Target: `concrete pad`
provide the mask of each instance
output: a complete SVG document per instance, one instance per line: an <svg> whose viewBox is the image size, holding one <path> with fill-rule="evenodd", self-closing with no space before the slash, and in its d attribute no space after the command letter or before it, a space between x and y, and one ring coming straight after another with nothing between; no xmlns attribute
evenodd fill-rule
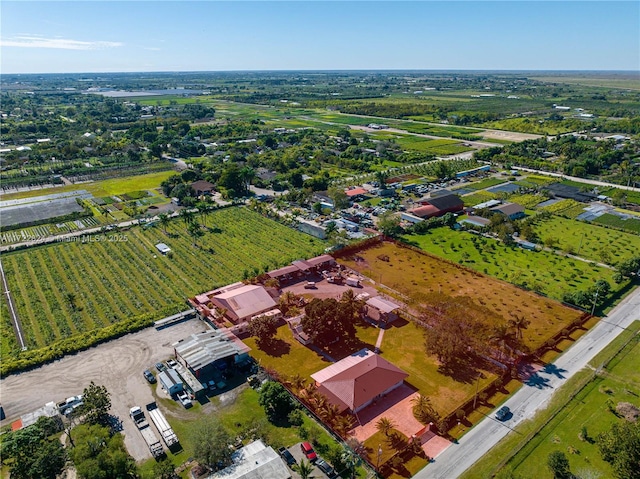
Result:
<svg viewBox="0 0 640 479"><path fill-rule="evenodd" d="M410 437L420 431L424 426L413 417L411 400L420 394L406 385L402 385L374 403L358 413L359 424L350 433L360 441L364 441L373 435L377 432L376 425L377 421L383 417L390 419L395 425L397 430Z"/></svg>

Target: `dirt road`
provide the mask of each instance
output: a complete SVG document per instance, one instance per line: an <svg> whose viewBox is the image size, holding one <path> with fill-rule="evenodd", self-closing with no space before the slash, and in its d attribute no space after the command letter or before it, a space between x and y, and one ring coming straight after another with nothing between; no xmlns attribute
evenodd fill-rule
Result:
<svg viewBox="0 0 640 479"><path fill-rule="evenodd" d="M183 323L177 324L160 331L150 328L120 338L79 353L71 355L36 369L4 378L0 382L0 398L7 417L0 425L5 425L17 419L24 414L34 411L50 401L60 402L66 398L81 393L92 380L99 385L104 385L111 394L112 408L111 412L122 420L125 434L125 444L131 455L137 460L147 459L151 456L141 436L128 416L129 408L135 405L143 406L153 400L151 387L141 373L146 369L152 369L156 362L167 359L173 354L172 343L191 334L203 331L209 327L196 318Z"/></svg>

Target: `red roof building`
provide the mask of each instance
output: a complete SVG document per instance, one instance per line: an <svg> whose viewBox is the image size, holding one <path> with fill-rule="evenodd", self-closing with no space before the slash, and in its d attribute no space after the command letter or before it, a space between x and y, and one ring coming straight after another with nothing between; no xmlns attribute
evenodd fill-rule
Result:
<svg viewBox="0 0 640 479"><path fill-rule="evenodd" d="M408 374L378 355L366 349L357 352L310 376L316 383L318 392L326 396L329 402L337 406L340 411L348 410L353 413L357 413L377 399L402 385Z"/></svg>
<svg viewBox="0 0 640 479"><path fill-rule="evenodd" d="M353 198L357 196L367 195L368 193L367 189L361 188L353 188L355 189L350 189L345 191L346 195L350 198Z"/></svg>

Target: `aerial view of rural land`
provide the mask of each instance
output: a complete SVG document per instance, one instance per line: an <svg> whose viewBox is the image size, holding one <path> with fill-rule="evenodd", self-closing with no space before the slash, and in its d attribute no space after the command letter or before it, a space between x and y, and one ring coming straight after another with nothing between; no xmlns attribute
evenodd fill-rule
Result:
<svg viewBox="0 0 640 479"><path fill-rule="evenodd" d="M640 4L636 1L218 1L2 0L0 16L0 479L640 479Z"/></svg>

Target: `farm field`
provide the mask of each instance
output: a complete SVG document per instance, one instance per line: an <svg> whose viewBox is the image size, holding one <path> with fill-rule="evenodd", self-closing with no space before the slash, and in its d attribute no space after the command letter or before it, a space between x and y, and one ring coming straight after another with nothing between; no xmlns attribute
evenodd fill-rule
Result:
<svg viewBox="0 0 640 479"><path fill-rule="evenodd" d="M409 306L418 310L421 304L447 302L463 305L481 321L491 326L504 324L515 314L523 315L531 321L529 328L523 332L523 343L533 350L537 349L550 337L581 316L581 312L564 306L557 302L483 275L440 259L434 256L390 243L385 243L357 253L362 260L355 261L354 257L341 259L340 262L408 297ZM453 245L454 254L447 254L447 258L455 258L464 251L470 251L473 246L470 239L465 246L465 236L472 236L466 233L457 233L452 230L445 230L461 236L452 236L448 240L441 238L436 244L436 255L442 255L439 242L446 242L445 248L448 252ZM434 235L426 235L421 237L411 236L407 240L429 242L434 240ZM500 244L496 244L495 257L503 257ZM509 267L502 262L496 269ZM388 262L380 258L388 257ZM438 233L445 228L438 228ZM514 255L522 254L514 251Z"/></svg>
<svg viewBox="0 0 640 479"><path fill-rule="evenodd" d="M625 230L633 233L640 234L640 220L634 219L623 219L616 215L610 214L605 214L593 220L593 222L599 224L604 225L611 226Z"/></svg>
<svg viewBox="0 0 640 479"><path fill-rule="evenodd" d="M539 236L542 243L551 238L558 240L556 248L595 261L613 265L618 262L637 255L640 250L640 236L630 233L613 230L589 223L563 218L553 215L550 219L533 221L534 230Z"/></svg>
<svg viewBox="0 0 640 479"><path fill-rule="evenodd" d="M624 284L617 285L613 280L613 270L586 263L582 261L569 259L550 252L542 251L530 251L515 247L509 247L496 240L482 237L465 232L459 232L446 228L437 228L429 234L404 236L406 240L424 250L437 256L446 258L493 277L543 293L556 300L561 300L564 294L571 291L589 289L598 279L604 279L612 285L612 291L614 295L623 288Z"/></svg>
<svg viewBox="0 0 640 479"><path fill-rule="evenodd" d="M42 189L36 189L14 193L2 194L0 196L3 201L8 200L19 199L78 190L85 190L97 197L116 195L128 193L134 191L154 189L159 187L161 182L177 173L174 171L163 171L149 174L95 181Z"/></svg>
<svg viewBox="0 0 640 479"><path fill-rule="evenodd" d="M292 260L314 256L323 250L322 242L267 219L245 208L228 208L209 213L205 223L215 228L198 239L198 247L194 247L182 220L172 220L166 234L158 227L143 229L137 227L114 234L79 237L78 241L58 243L3 255L3 264L23 325L26 341L30 348L42 347L63 338L106 326L134 316L150 313L164 314L184 309L185 297L239 280L246 274L252 275L287 264ZM173 252L168 256L159 255L154 245L160 241L168 244Z"/></svg>
<svg viewBox="0 0 640 479"><path fill-rule="evenodd" d="M638 406L638 396L640 392L640 373L637 367L640 362L640 339L637 335L634 340L616 356L603 372L593 380L545 427L508 464L516 474L526 474L531 477L544 479L553 477L546 465L548 455L553 451L562 451L568 457L572 472L583 477L580 471L591 471L599 473L603 477L614 477L611 466L603 460L596 442L580 441L579 436L583 427L587 428L588 436L593 440L602 432L607 431L613 423L623 421L610 411L607 404L610 400L615 405L621 402L629 402Z"/></svg>

